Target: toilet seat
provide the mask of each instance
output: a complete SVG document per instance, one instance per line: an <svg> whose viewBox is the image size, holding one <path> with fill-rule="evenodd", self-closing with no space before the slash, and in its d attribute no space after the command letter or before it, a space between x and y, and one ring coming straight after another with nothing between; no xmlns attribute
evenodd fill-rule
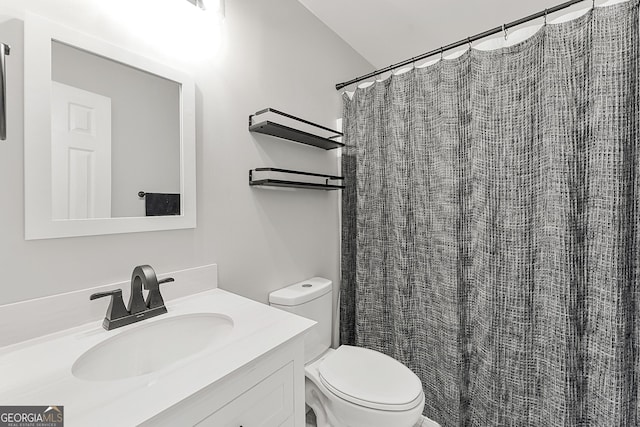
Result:
<svg viewBox="0 0 640 427"><path fill-rule="evenodd" d="M423 398L421 381L410 369L394 359L379 352L359 347L343 345L324 358L318 367L318 375L321 382L330 392L347 401L364 407L386 411L406 411L421 403Z"/></svg>

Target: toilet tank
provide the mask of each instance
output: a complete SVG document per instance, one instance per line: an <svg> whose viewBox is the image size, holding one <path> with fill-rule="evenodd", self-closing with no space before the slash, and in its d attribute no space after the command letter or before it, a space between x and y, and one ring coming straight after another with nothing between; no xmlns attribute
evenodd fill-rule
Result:
<svg viewBox="0 0 640 427"><path fill-rule="evenodd" d="M331 346L332 312L332 281L318 276L280 289L269 294L269 302L271 306L281 309L315 321L318 323L305 335L305 364L317 358Z"/></svg>

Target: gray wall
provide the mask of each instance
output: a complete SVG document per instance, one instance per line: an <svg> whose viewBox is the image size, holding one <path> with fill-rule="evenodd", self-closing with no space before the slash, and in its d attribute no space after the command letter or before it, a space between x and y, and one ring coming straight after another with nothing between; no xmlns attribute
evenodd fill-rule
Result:
<svg viewBox="0 0 640 427"><path fill-rule="evenodd" d="M112 188L111 217L134 217L145 216L145 202L138 195L138 191L168 193L180 193L180 89L177 83L58 42L52 42L52 80L111 98L112 164Z"/></svg>
<svg viewBox="0 0 640 427"><path fill-rule="evenodd" d="M269 105L330 127L341 114L341 98L332 85L373 69L370 65L295 0L227 0L220 53L214 57L202 50L202 55L182 59L146 38L144 32L136 32L119 24L117 15L105 12L112 5L123 3L123 17L143 0L114 1L92 0L70 4L68 0L2 0L0 14L19 16L28 8L56 20L178 68L189 69L196 80L198 223L197 229L31 241L24 241L22 53L22 21L13 20L0 24L0 39L13 45L12 55L8 59L8 139L0 144L0 234L2 243L0 247L0 305L128 279L134 265L149 263L161 272L214 263L219 264L219 286L265 303L270 290L316 275L324 276L337 282L339 278L339 229L337 193L305 190L286 191L253 189L248 186L248 170L260 166L272 166L320 172L336 173L338 160L336 151L326 151L252 134L247 131L247 115ZM147 13L150 22L157 14Z"/></svg>

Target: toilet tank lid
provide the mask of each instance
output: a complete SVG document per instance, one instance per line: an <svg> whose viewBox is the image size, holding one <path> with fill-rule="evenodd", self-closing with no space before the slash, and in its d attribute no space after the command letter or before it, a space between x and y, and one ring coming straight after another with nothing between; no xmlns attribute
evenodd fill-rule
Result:
<svg viewBox="0 0 640 427"><path fill-rule="evenodd" d="M332 281L328 279L320 277L315 277L305 280L275 291L269 294L269 300L270 304L275 304L287 306L293 306L305 303L315 299L328 293L332 290Z"/></svg>

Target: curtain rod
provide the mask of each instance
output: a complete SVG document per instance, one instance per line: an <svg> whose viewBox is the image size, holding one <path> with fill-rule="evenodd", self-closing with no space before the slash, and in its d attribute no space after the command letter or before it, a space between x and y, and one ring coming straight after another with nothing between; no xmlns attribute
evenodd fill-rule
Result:
<svg viewBox="0 0 640 427"><path fill-rule="evenodd" d="M361 76L346 82L336 84L336 90L339 90L350 85L379 75L416 62L443 52L459 47L498 33L503 32L511 28L536 19L544 17L546 22L547 15L564 9L586 0L571 0L553 7L492 29L483 32L451 44L439 48L420 55ZM595 7L595 0L592 0L593 7Z"/></svg>

